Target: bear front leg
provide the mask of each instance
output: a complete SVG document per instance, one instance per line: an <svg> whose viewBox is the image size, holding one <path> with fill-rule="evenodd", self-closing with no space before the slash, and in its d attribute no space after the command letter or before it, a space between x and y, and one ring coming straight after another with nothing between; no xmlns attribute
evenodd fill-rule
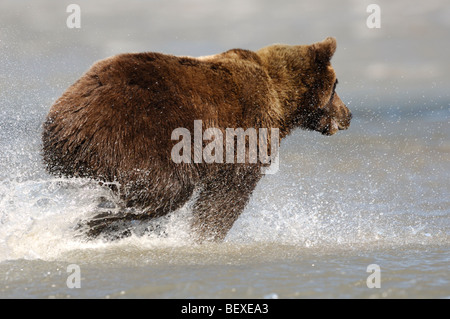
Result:
<svg viewBox="0 0 450 319"><path fill-rule="evenodd" d="M137 181L125 185L120 189L121 193L122 206L116 212L110 211L102 212L87 220L81 221L78 225L78 229L84 230L88 238L94 238L101 237L111 240L119 239L130 236L145 225L150 225L153 220L166 215L182 207L190 198L194 190L194 185L186 178L181 180L176 174L168 170L156 174L150 175L145 178L136 179ZM153 230L154 226L148 229Z"/></svg>
<svg viewBox="0 0 450 319"><path fill-rule="evenodd" d="M196 238L199 242L208 241L219 241L223 240L237 219L244 209L250 198L252 193L261 177L260 169L260 165L232 164L223 164L216 173L211 176L204 182L198 198L193 207L193 216L192 227Z"/></svg>

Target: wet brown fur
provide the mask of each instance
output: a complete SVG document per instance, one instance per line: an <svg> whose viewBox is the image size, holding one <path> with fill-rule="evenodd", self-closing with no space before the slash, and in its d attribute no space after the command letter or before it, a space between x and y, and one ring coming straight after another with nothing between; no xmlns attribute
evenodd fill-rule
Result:
<svg viewBox="0 0 450 319"><path fill-rule="evenodd" d="M97 62L54 103L44 124L43 137L43 157L50 173L73 177L88 177L107 182L117 181L120 185L118 190L126 206L142 209L140 214L123 214L115 219L149 219L167 214L187 203L196 189L199 193L193 208L193 227L199 238L210 240L223 239L244 208L261 176L259 164L175 164L171 158L171 149L178 142L170 140L172 131L181 127L193 132L194 120L202 120L204 128L279 128L281 139L298 127L317 131L329 135L349 126L351 114L333 90L337 78L329 62L336 49L336 42L332 37L316 44L299 46L273 45L254 52L237 48L217 55L202 58L180 57L156 53L122 54ZM103 220L89 223L91 237L111 231L110 222Z"/></svg>

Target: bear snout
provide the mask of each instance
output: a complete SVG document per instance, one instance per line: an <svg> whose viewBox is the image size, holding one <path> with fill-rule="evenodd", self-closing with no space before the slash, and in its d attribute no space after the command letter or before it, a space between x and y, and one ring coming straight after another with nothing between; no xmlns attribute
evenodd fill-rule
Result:
<svg viewBox="0 0 450 319"><path fill-rule="evenodd" d="M343 114L338 121L338 129L341 130L345 130L349 128L352 117L353 117L352 114L349 109L345 106L343 106L344 109Z"/></svg>

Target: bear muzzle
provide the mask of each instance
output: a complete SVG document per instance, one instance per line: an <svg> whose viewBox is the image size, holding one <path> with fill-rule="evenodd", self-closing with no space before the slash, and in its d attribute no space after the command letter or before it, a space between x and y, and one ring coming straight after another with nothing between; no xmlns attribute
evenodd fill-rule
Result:
<svg viewBox="0 0 450 319"><path fill-rule="evenodd" d="M320 126L320 132L324 135L332 135L336 133L340 130L345 130L349 128L352 117L352 115L350 111L342 101L336 93L334 97L326 107L326 114L320 121L319 128Z"/></svg>

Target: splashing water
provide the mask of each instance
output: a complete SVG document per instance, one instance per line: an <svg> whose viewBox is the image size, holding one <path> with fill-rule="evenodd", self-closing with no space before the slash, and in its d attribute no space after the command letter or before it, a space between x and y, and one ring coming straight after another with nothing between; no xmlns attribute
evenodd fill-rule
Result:
<svg viewBox="0 0 450 319"><path fill-rule="evenodd" d="M366 137L369 142L346 136L331 141L300 131L283 142L281 157L282 165L279 174L266 176L257 187L249 204L228 235L225 242L232 245L265 244L271 243L289 245L305 248L329 249L366 247L391 247L414 244L442 244L448 242L448 209L445 189L435 187L446 182L435 175L432 180L422 164L429 158L428 150L422 151L423 145L416 141L409 146L411 153L396 153L396 139L385 141L395 146L386 148L386 144L374 143L374 137ZM16 177L17 167L11 168L12 175L0 182L0 261L20 258L52 260L69 251L109 247L122 247L128 243L144 247L169 246L194 246L189 234L189 205L157 222L164 227L164 236L151 233L115 242L106 242L100 239L88 241L75 230L79 220L88 219L97 210L101 197L116 202L114 194L108 188L86 179L53 178L42 171L34 171L36 156L22 160L22 174ZM445 168L446 161L433 155L434 169ZM405 167L412 155L420 163ZM395 162L383 160L386 165L381 165L380 158L395 157ZM367 143L365 152L361 151L363 143ZM322 159L317 160L318 153L324 155ZM417 198L415 202L409 202L410 198ZM404 137L401 142L410 141ZM351 145L355 139L358 145Z"/></svg>

